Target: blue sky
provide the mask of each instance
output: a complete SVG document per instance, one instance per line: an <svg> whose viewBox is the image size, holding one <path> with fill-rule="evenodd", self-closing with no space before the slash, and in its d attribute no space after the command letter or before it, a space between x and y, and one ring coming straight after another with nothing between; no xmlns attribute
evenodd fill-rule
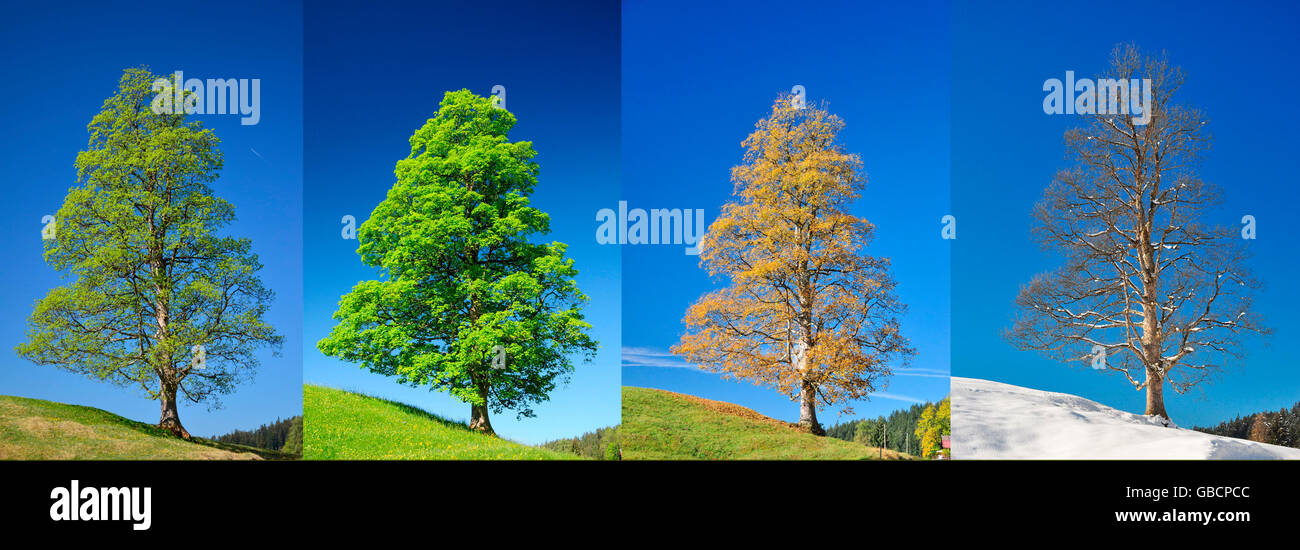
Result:
<svg viewBox="0 0 1300 550"><path fill-rule="evenodd" d="M901 300L910 307L902 328L918 351L909 373L895 375L881 394L854 404L855 418L879 416L919 401L938 400L948 394L948 243L940 238L940 220L948 211L948 14L945 3L773 3L625 2L623 16L623 194L630 208L704 208L706 225L712 222L732 195L729 168L742 162L742 142L780 93L802 84L810 101L823 101L847 123L839 138L847 151L860 154L870 182L853 211L876 224L878 234L866 253L891 258ZM778 419L798 421L798 404L771 388L727 380L666 355L684 332L681 320L689 304L728 281L711 278L681 246L627 245L623 247L623 384L668 390L737 403ZM835 408L818 412L826 426L844 420Z"/></svg>
<svg viewBox="0 0 1300 550"><path fill-rule="evenodd" d="M181 420L191 433L203 436L250 428L301 413L301 80L301 8L294 2L212 6L166 3L136 6L129 10L96 1L57 4L7 4L0 19L0 72L8 76L0 82L0 132L6 145L0 152L0 167L5 175L0 197L0 251L7 261L0 290L0 336L0 393L92 406L144 422L157 423L160 406L137 391L95 381L54 367L39 366L15 356L11 350L25 339L25 321L35 301L62 282L56 272L42 261L41 218L58 210L68 189L77 183L73 160L88 142L87 124L113 92L124 69L145 64L160 75L181 69L188 78L258 78L262 79L260 124L243 126L235 115L198 116L220 139L226 166L211 188L234 205L237 220L223 229L227 234L250 238L265 267L260 274L265 286L278 293L266 319L286 338L282 358L260 353L262 364L253 380L223 399L224 408L208 412L204 406L181 403Z"/></svg>
<svg viewBox="0 0 1300 550"><path fill-rule="evenodd" d="M594 238L596 210L617 205L619 186L619 11L616 2L547 4L518 2L466 2L371 4L360 10L351 4L312 1L305 6L305 160L305 235L304 381L392 398L452 419L468 420L469 406L444 394L398 384L395 380L321 354L314 345L330 331L338 299L358 281L376 276L356 255L357 241L341 239L341 217L350 214L363 222L394 182L393 165L409 153L408 137L435 113L444 91L466 88L485 97L495 84L506 86L506 106L518 119L510 139L533 141L541 171L532 204L550 214L552 232L545 240L566 242L579 270L578 285L591 299L585 313L601 349L592 363L578 363L569 383L553 392L549 401L535 407L536 417L517 420L510 410L490 417L494 428L501 437L532 444L582 433L620 423L619 247L598 245Z"/></svg>
<svg viewBox="0 0 1300 550"><path fill-rule="evenodd" d="M1226 370L1218 380L1182 396L1166 390L1166 408L1179 425L1208 425L1242 414L1290 406L1300 399L1300 377L1294 372L1300 356L1291 344L1300 334L1300 325L1292 311L1299 298L1293 279L1298 240L1294 220L1296 158L1294 131L1300 121L1295 105L1297 77L1291 63L1300 52L1299 19L1295 6L1267 7L1239 2L1226 5L1191 3L1105 2L1089 4L1087 10L1055 10L1038 2L984 4L955 3L952 16L952 190L959 230L953 251L953 375L989 379L1035 388L1081 395L1130 412L1142 413L1145 397L1118 374L1108 375L1081 366L1067 367L1011 347L1000 338L1000 331L1011 324L1015 294L1035 273L1056 269L1060 260L1029 239L1030 211L1057 169L1066 168L1062 134L1081 120L1064 115L1048 116L1041 111L1044 79L1065 77L1067 69L1088 77L1105 70L1115 44L1132 41L1148 52L1167 51L1170 61L1186 72L1180 100L1205 112L1214 139L1199 174L1221 188L1224 203L1206 221L1238 227L1243 214L1257 217L1258 239L1249 243L1255 273L1266 285L1255 301L1267 324L1276 329L1271 346L1251 342L1246 360Z"/></svg>

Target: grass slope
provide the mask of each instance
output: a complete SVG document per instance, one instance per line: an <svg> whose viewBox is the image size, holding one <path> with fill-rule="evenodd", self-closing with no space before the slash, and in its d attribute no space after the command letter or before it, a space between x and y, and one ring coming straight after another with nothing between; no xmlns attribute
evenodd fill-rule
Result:
<svg viewBox="0 0 1300 550"><path fill-rule="evenodd" d="M535 448L471 431L466 425L442 418L410 405L341 390L312 385L304 385L304 458L322 460L411 459L577 459L576 455Z"/></svg>
<svg viewBox="0 0 1300 550"><path fill-rule="evenodd" d="M13 396L0 396L0 459L19 460L144 460L167 459L192 460L232 460L287 459L292 457L277 452L197 438L187 441L176 438L153 425L135 421L95 408Z"/></svg>
<svg viewBox="0 0 1300 550"><path fill-rule="evenodd" d="M730 403L660 390L625 386L622 390L622 451L626 460L661 460L706 459L734 460L877 459L879 449L828 437L815 436L800 430L798 426L762 415L753 410ZM909 456L890 450L884 450L884 459L905 459Z"/></svg>

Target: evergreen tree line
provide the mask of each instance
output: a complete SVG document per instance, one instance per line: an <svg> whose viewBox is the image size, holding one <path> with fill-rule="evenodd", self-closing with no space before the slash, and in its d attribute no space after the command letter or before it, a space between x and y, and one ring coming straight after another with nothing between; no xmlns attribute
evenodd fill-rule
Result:
<svg viewBox="0 0 1300 550"><path fill-rule="evenodd" d="M1243 439L1287 447L1300 448L1300 402L1297 402L1291 409L1284 408L1274 412L1263 412L1237 417L1212 427L1193 427L1195 431L1216 435Z"/></svg>
<svg viewBox="0 0 1300 550"><path fill-rule="evenodd" d="M600 428L593 432L587 432L578 437L560 439L544 443L538 446L553 451L573 453L588 459L603 460L621 460L619 430L620 426Z"/></svg>
<svg viewBox="0 0 1300 550"><path fill-rule="evenodd" d="M894 411L887 416L881 416L874 419L855 419L836 424L826 430L826 435L851 442L870 442L871 446L882 447L915 456L921 455L921 441L914 433L925 409L930 406L938 407L937 403L927 402L920 404L915 404L908 408ZM867 429L870 433L863 433L864 439L859 441L859 429Z"/></svg>
<svg viewBox="0 0 1300 550"><path fill-rule="evenodd" d="M234 444L279 451L300 456L302 452L303 428L303 416L297 416L282 420L277 418L275 422L263 425L252 431L236 430L225 435L213 436L209 439L222 443Z"/></svg>

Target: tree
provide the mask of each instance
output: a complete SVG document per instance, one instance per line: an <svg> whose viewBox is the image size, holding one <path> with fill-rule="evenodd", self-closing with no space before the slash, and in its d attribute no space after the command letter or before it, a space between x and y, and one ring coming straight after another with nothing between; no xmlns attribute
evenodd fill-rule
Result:
<svg viewBox="0 0 1300 550"><path fill-rule="evenodd" d="M714 276L727 275L731 286L709 293L688 308L684 321L688 331L672 350L687 360L730 378L772 386L800 403L800 426L819 436L824 433L815 416L818 408L865 397L885 386L892 362L915 354L899 331L899 319L907 307L896 299L888 259L871 257L862 252L872 237L873 225L848 211L867 181L858 156L844 152L836 140L844 122L821 106L804 105L788 95L778 98L771 111L741 145L746 148L744 163L731 169L735 200L726 204L705 235L701 263Z"/></svg>
<svg viewBox="0 0 1300 550"><path fill-rule="evenodd" d="M886 421L883 417L877 420L863 420L858 423L855 431L854 440L857 443L872 447L885 447L885 441L886 433L888 426Z"/></svg>
<svg viewBox="0 0 1300 550"><path fill-rule="evenodd" d="M283 340L263 318L274 295L256 277L261 265L248 239L218 236L217 231L235 218L232 204L215 196L209 186L223 166L217 136L183 114L155 114L151 108L153 76L146 68L126 69L114 94L87 126L91 135L87 149L76 155L77 185L71 188L56 216L55 239L45 240L44 260L73 282L53 289L36 304L28 320L27 341L16 348L17 354L42 365L51 365L123 386L139 386L149 398L161 401L160 427L187 440L190 436L179 419L178 399L219 407L218 395L231 393L236 385L250 378L259 362L253 351L265 344L277 354Z"/></svg>
<svg viewBox="0 0 1300 550"><path fill-rule="evenodd" d="M1168 418L1162 393L1166 383L1180 394L1205 380L1228 361L1242 358L1241 338L1249 334L1268 334L1252 307L1251 292L1260 286L1245 267L1246 251L1234 228L1206 225L1203 220L1219 198L1215 187L1196 176L1197 164L1210 143L1202 113L1174 102L1184 77L1163 58L1143 57L1134 46L1116 47L1107 79L1150 79L1150 121L1140 125L1141 117L1110 114L1085 115L1088 125L1065 133L1067 157L1075 166L1057 173L1034 210L1035 236L1044 247L1064 255L1064 264L1055 272L1037 275L1021 289L1016 301L1020 313L1005 337L1019 349L1036 350L1058 361L1081 361L1108 372L1121 374L1139 391L1146 389L1146 414Z"/></svg>
<svg viewBox="0 0 1300 550"><path fill-rule="evenodd" d="M1300 447L1300 415L1296 414L1300 411L1300 404L1289 410L1285 408L1280 409L1278 413L1279 419L1279 432L1276 440L1276 444L1291 447Z"/></svg>
<svg viewBox="0 0 1300 550"><path fill-rule="evenodd" d="M1253 441L1270 444L1274 443L1274 417L1269 413L1263 412L1255 415L1252 422L1249 435L1249 439Z"/></svg>
<svg viewBox="0 0 1300 550"><path fill-rule="evenodd" d="M301 456L303 443L303 427L304 419L301 415L292 419L288 434L280 450L285 453Z"/></svg>
<svg viewBox="0 0 1300 550"><path fill-rule="evenodd" d="M605 443L603 460L621 460L621 439L617 428L608 430L610 436Z"/></svg>
<svg viewBox="0 0 1300 550"><path fill-rule="evenodd" d="M916 425L914 432L920 443L922 456L927 459L932 458L942 450L942 436L951 434L950 398L946 398L937 405L927 405Z"/></svg>
<svg viewBox="0 0 1300 550"><path fill-rule="evenodd" d="M859 420L856 424L852 441L863 445L870 446L874 433L874 426L871 420Z"/></svg>
<svg viewBox="0 0 1300 550"><path fill-rule="evenodd" d="M549 216L528 204L540 171L530 141L509 142L507 134L517 120L513 114L466 90L446 92L437 113L412 135L410 155L396 163L396 183L358 231L361 261L381 270L382 280L361 281L341 299L334 317L339 323L318 345L320 351L414 386L443 391L471 406L470 428L493 434L488 413L513 408L521 418L534 416L532 404L545 401L557 382L575 369L570 354L581 353L588 362L597 348L580 308L588 299L576 286L574 260L565 258L566 244L534 244L528 238L549 232Z"/></svg>

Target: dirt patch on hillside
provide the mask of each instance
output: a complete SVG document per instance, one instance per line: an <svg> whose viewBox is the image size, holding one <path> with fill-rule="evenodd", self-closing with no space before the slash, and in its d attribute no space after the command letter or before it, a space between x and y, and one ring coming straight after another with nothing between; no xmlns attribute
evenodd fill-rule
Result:
<svg viewBox="0 0 1300 550"><path fill-rule="evenodd" d="M96 436L95 431L83 424L71 421L35 416L29 416L17 419L12 423L18 428L43 438L54 436L71 436L81 438L92 438Z"/></svg>
<svg viewBox="0 0 1300 550"><path fill-rule="evenodd" d="M16 446L0 443L0 460L17 460L25 458L22 453L22 449Z"/></svg>
<svg viewBox="0 0 1300 550"><path fill-rule="evenodd" d="M711 400L691 395L659 390L654 391L659 391L712 412L737 417L751 421L791 430L807 434L798 424L786 422L763 415L751 409L733 403Z"/></svg>
<svg viewBox="0 0 1300 550"><path fill-rule="evenodd" d="M238 453L187 442L179 440L169 441L169 447L177 449L181 454L177 456L147 456L151 451L144 448L140 441L128 440L126 441L114 441L110 446L115 453L125 456L140 456L140 459L221 460L263 460L260 456L253 453Z"/></svg>

